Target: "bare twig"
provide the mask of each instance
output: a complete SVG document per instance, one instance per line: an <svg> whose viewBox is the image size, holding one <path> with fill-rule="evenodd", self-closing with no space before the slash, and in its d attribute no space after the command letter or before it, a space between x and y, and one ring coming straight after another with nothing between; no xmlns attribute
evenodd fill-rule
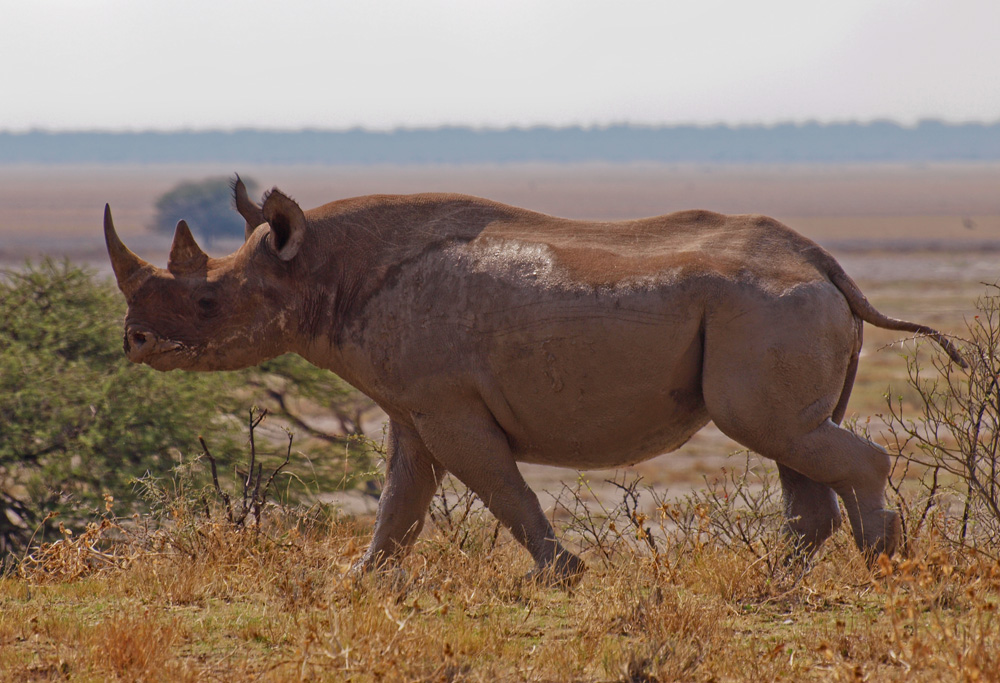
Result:
<svg viewBox="0 0 1000 683"><path fill-rule="evenodd" d="M212 475L214 489L223 501L228 521L234 523L233 512L229 495L221 488L218 477L216 461L212 455L203 437L199 436L198 438L203 450L203 453L209 461Z"/></svg>

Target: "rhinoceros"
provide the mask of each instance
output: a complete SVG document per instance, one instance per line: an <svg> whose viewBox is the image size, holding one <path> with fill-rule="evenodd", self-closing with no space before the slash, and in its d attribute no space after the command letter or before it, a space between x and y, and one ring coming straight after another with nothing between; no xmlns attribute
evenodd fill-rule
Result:
<svg viewBox="0 0 1000 683"><path fill-rule="evenodd" d="M585 469L626 466L678 448L711 420L725 435L778 464L787 530L797 549L812 554L841 523L838 495L847 511L856 544L869 557L895 551L900 534L899 517L883 503L891 459L881 448L841 427L857 370L864 323L933 337L958 364L962 355L940 331L880 314L829 252L776 220L760 215L723 215L699 209L616 223L565 219L470 196L454 194L374 195L343 199L306 211L275 187L256 205L238 179L234 184L236 208L246 221L245 243L226 258L211 258L199 248L185 222L178 223L165 270L143 261L121 243L106 206L104 232L117 283L128 303L123 346L128 359L161 370L237 370L291 351L333 372L373 399L388 415L388 459L372 541L354 569L378 568L405 552L421 531L431 499L447 471L468 486L531 554L538 573L570 579L583 570L582 560L564 548L516 465L521 462Z"/></svg>

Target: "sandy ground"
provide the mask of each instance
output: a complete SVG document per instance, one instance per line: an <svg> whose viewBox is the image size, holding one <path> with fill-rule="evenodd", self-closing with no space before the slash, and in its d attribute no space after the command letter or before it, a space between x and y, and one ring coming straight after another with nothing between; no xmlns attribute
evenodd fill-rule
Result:
<svg viewBox="0 0 1000 683"><path fill-rule="evenodd" d="M182 181L241 172L264 187L279 186L307 207L358 194L452 191L478 195L561 216L600 219L637 217L693 208L705 208L728 213L762 213L774 216L832 250L847 263L850 255L879 252L875 258L862 258L854 274L881 280L907 278L913 267L900 268L894 256L916 257L917 252L983 254L1000 250L1000 164L913 166L720 166L598 165L561 165L364 167L278 166L234 169L218 166L0 166L0 264L17 264L41 254L68 256L106 269L101 232L103 204L111 203L119 232L137 252L153 257L166 254L170 239L148 233L156 198ZM942 266L925 254L921 263L948 279L955 268L965 273L962 261ZM222 254L234 245L219 244L215 251Z"/></svg>
<svg viewBox="0 0 1000 683"><path fill-rule="evenodd" d="M764 213L784 220L810 218L797 227L810 237L847 239L940 238L943 230L962 242L1000 239L1000 164L903 166L690 166L597 164L573 166L535 164L498 166L268 166L237 168L211 165L99 166L0 166L0 235L13 237L18 228L33 227L36 235L86 235L99 226L104 203L110 202L121 222L123 234L141 234L152 215L155 199L181 181L238 173L264 187L279 186L306 207L360 194L447 191L478 195L565 217L608 219L654 215L682 209L705 208L727 213ZM929 219L893 227L871 218L919 217ZM962 228L961 217L973 219L973 229ZM960 217L944 225L934 217Z"/></svg>
<svg viewBox="0 0 1000 683"><path fill-rule="evenodd" d="M556 215L598 219L635 217L701 207L729 213L771 214L830 249L878 306L888 313L953 330L959 329L963 317L973 314L972 301L983 285L1000 277L1000 164L887 166L689 166L592 164L576 166L555 165L391 167L270 166L233 169L219 166L0 166L0 267L14 267L44 255L70 258L110 274L100 229L103 205L110 201L119 232L133 249L154 263L164 264L170 239L148 233L156 198L181 181L239 172L264 187L279 186L307 207L358 194L452 191L484 196ZM718 476L723 466L742 466L742 457L729 458L739 448L710 424L680 450L628 469L660 488L679 495L700 484L703 476ZM888 378L899 376L903 361L877 349L899 337L869 329L863 363L851 409L873 411ZM522 467L533 488L558 494L563 482L575 482L576 472L539 466ZM359 511L372 508L368 499L354 497L342 502ZM602 490L614 492L600 484L614 473L601 471L586 475ZM217 244L216 254L230 252L237 244ZM380 430L377 418L369 427Z"/></svg>

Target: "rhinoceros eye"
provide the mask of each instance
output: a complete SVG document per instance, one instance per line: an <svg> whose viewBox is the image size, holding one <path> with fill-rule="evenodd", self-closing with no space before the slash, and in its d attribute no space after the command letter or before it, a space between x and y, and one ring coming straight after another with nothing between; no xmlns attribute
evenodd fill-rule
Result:
<svg viewBox="0 0 1000 683"><path fill-rule="evenodd" d="M214 315L218 310L218 301L209 297L201 297L197 303L200 313L207 316Z"/></svg>

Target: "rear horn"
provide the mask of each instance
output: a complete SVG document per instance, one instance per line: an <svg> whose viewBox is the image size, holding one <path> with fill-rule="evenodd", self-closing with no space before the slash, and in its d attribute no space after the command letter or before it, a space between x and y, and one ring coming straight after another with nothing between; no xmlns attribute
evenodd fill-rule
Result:
<svg viewBox="0 0 1000 683"><path fill-rule="evenodd" d="M174 275L196 272L204 269L209 257L197 244L186 222L182 220L177 224L168 259L167 270Z"/></svg>

